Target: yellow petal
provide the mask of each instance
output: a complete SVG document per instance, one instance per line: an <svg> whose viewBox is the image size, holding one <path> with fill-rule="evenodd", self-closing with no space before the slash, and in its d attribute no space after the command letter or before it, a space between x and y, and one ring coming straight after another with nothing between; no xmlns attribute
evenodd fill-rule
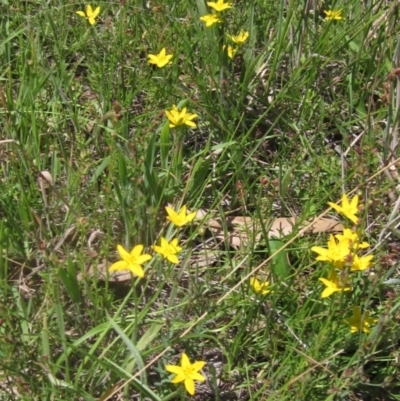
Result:
<svg viewBox="0 0 400 401"><path fill-rule="evenodd" d="M175 238L170 242L173 247L177 248L178 246L178 240L179 239Z"/></svg>
<svg viewBox="0 0 400 401"><path fill-rule="evenodd" d="M131 250L130 254L131 256L136 258L140 256L144 248L144 246L142 245L137 245Z"/></svg>
<svg viewBox="0 0 400 401"><path fill-rule="evenodd" d="M128 268L132 273L133 274L141 278L145 277L144 276L144 272L143 268L139 265L135 264L132 264L128 265Z"/></svg>
<svg viewBox="0 0 400 401"><path fill-rule="evenodd" d="M98 6L93 13L93 18L95 18L99 15L100 11L100 6Z"/></svg>
<svg viewBox="0 0 400 401"><path fill-rule="evenodd" d="M330 288L336 288L336 287L335 283L324 278L319 278L319 282L320 281L326 286Z"/></svg>
<svg viewBox="0 0 400 401"><path fill-rule="evenodd" d="M350 203L350 207L356 209L358 205L359 198L358 195L355 195L351 201Z"/></svg>
<svg viewBox="0 0 400 401"><path fill-rule="evenodd" d="M115 271L128 270L128 263L124 261L119 261L114 263L109 267L109 271Z"/></svg>
<svg viewBox="0 0 400 401"><path fill-rule="evenodd" d="M328 203L328 204L331 208L335 209L338 213L342 213L343 212L343 208L335 203L329 202Z"/></svg>
<svg viewBox="0 0 400 401"><path fill-rule="evenodd" d="M205 366L206 362L204 361L197 361L192 364L192 369L196 371L199 371L200 370ZM196 380L200 380L198 379L193 379ZM204 381L204 378L203 379Z"/></svg>
<svg viewBox="0 0 400 401"><path fill-rule="evenodd" d="M198 126L193 122L188 120L185 122L185 126L186 125L192 128L196 128Z"/></svg>
<svg viewBox="0 0 400 401"><path fill-rule="evenodd" d="M191 365L190 361L187 355L185 354L187 353L182 353L181 360L181 365L182 369L184 369L190 367Z"/></svg>
<svg viewBox="0 0 400 401"><path fill-rule="evenodd" d="M148 58L150 63L158 63L158 57L154 55L150 54L149 53Z"/></svg>
<svg viewBox="0 0 400 401"><path fill-rule="evenodd" d="M190 377L193 381L194 380L202 382L206 380L204 376L201 374L197 372L195 372L190 375Z"/></svg>
<svg viewBox="0 0 400 401"><path fill-rule="evenodd" d="M135 261L136 261L136 263L140 265L152 259L151 255L147 254L143 254L143 255L137 257Z"/></svg>
<svg viewBox="0 0 400 401"><path fill-rule="evenodd" d="M191 222L195 217L197 213L195 212L193 212L191 213L186 216L186 220L189 222Z"/></svg>
<svg viewBox="0 0 400 401"><path fill-rule="evenodd" d="M126 260L130 258L130 256L128 252L120 245L117 245L117 250L119 254L121 259L124 260Z"/></svg>
<svg viewBox="0 0 400 401"><path fill-rule="evenodd" d="M194 381L192 379L188 378L186 378L184 383L187 391L190 395L194 395L195 393L195 388Z"/></svg>
<svg viewBox="0 0 400 401"><path fill-rule="evenodd" d="M185 376L183 374L181 375L176 375L171 381L171 383L176 384L181 382L185 380Z"/></svg>
<svg viewBox="0 0 400 401"><path fill-rule="evenodd" d="M182 367L174 365L166 365L165 368L167 372L173 373L177 375L183 375L183 371Z"/></svg>
<svg viewBox="0 0 400 401"><path fill-rule="evenodd" d="M326 287L328 288L325 288L321 294L321 298L326 298L333 294L333 293L337 291L337 290L331 287Z"/></svg>
<svg viewBox="0 0 400 401"><path fill-rule="evenodd" d="M169 110L166 110L165 113L168 119L170 120L174 120L174 118L172 114ZM167 212L170 216L170 211L169 213L167 209ZM168 209L173 210L167 207L165 208Z"/></svg>
<svg viewBox="0 0 400 401"><path fill-rule="evenodd" d="M254 287L259 287L260 285L258 279L254 277L250 278L250 285Z"/></svg>
<svg viewBox="0 0 400 401"><path fill-rule="evenodd" d="M167 260L174 264L178 264L179 262L179 260L176 255L168 255L167 258Z"/></svg>
<svg viewBox="0 0 400 401"><path fill-rule="evenodd" d="M82 17L86 18L86 14L82 11L76 11L76 15L77 14Z"/></svg>

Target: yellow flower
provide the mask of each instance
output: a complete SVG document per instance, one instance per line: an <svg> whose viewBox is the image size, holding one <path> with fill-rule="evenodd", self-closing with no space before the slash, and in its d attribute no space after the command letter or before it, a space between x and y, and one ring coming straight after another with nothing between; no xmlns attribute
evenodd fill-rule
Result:
<svg viewBox="0 0 400 401"><path fill-rule="evenodd" d="M198 372L205 366L206 362L202 361L197 361L192 364L187 356L184 352L181 357L181 366L171 365L166 365L165 368L167 372L174 373L176 376L170 381L174 384L184 382L185 387L188 393L193 396L195 393L195 386L194 381L198 381L202 382L206 380L204 376Z"/></svg>
<svg viewBox="0 0 400 401"><path fill-rule="evenodd" d="M237 51L238 50L229 45L228 46L224 45L223 48L224 51L226 49L228 57L231 59L233 59L233 58Z"/></svg>
<svg viewBox="0 0 400 401"><path fill-rule="evenodd" d="M224 10L232 8L231 3L224 3L224 0L217 0L217 2L207 2L207 5L212 8L216 10L218 12L220 12Z"/></svg>
<svg viewBox="0 0 400 401"><path fill-rule="evenodd" d="M328 10L323 12L326 14L325 19L326 20L341 20L344 18L341 16L342 10Z"/></svg>
<svg viewBox="0 0 400 401"><path fill-rule="evenodd" d="M353 307L353 316L349 318L345 319L350 325L350 327L351 333L355 333L360 331L361 330L366 333L370 333L370 326L378 321L378 319L376 319L369 317L370 312L366 311L363 316L361 316L361 312L360 307L357 306Z"/></svg>
<svg viewBox="0 0 400 401"><path fill-rule="evenodd" d="M250 284L253 288L254 292L264 295L268 294L271 291L268 289L269 283L268 281L261 282L256 278L252 277L250 280Z"/></svg>
<svg viewBox="0 0 400 401"><path fill-rule="evenodd" d="M175 226L180 227L181 227L189 223L195 218L196 214L196 212L191 212L193 213L186 214L186 205L183 205L179 212L176 212L172 209L168 207L165 208L167 212L168 216L167 219L171 221Z"/></svg>
<svg viewBox="0 0 400 401"><path fill-rule="evenodd" d="M323 278L319 278L319 279L326 287L323 291L321 295L321 298L326 298L336 292L347 291L351 290L351 288L349 287L343 287L339 281L339 277L334 269L331 269L328 276L328 279Z"/></svg>
<svg viewBox="0 0 400 401"><path fill-rule="evenodd" d="M197 114L192 114L188 113L186 108L183 108L180 112L175 105L174 105L171 110L166 110L165 113L170 123L169 126L171 128L182 125L186 125L192 128L197 128L196 124L192 121L193 119L197 118Z"/></svg>
<svg viewBox="0 0 400 401"><path fill-rule="evenodd" d="M373 255L371 255L359 257L357 255L353 255L352 263L351 266L350 270L353 271L363 271L369 268L371 264L372 258L373 260Z"/></svg>
<svg viewBox="0 0 400 401"><path fill-rule="evenodd" d="M343 234L339 234L335 235L336 239L340 242L345 241L349 241L349 245L351 249L355 250L360 249L365 249L369 247L370 245L366 242L364 241L360 243L360 239L357 233L352 231L351 229L346 228L343 230Z"/></svg>
<svg viewBox="0 0 400 401"><path fill-rule="evenodd" d="M229 39L230 39L236 44L242 44L247 41L247 40L249 36L249 32L240 31L240 32L237 36L231 35L227 35Z"/></svg>
<svg viewBox="0 0 400 401"><path fill-rule="evenodd" d="M170 61L173 56L172 54L168 55L165 48L164 48L156 55L150 54L148 55L149 63L157 65L157 67L161 68L167 65L167 64L171 64L171 61Z"/></svg>
<svg viewBox="0 0 400 401"><path fill-rule="evenodd" d="M176 255L177 254L183 249L178 245L178 239L176 238L169 242L163 237L161 237L161 242L160 246L155 245L151 247L155 250L154 251L161 255L166 259L172 263L176 264L180 263Z"/></svg>
<svg viewBox="0 0 400 401"><path fill-rule="evenodd" d="M150 254L145 254L141 255L143 249L143 245L136 245L129 254L121 245L117 245L117 250L122 260L114 263L109 267L109 271L129 270L135 275L139 277L144 277L144 273L143 269L141 265L148 261L152 258Z"/></svg>
<svg viewBox="0 0 400 401"><path fill-rule="evenodd" d="M358 222L358 216L357 218L356 214L358 211L358 195L355 195L351 201L349 202L348 198L347 198L346 194L343 194L342 199L341 206L331 202L328 202L329 206L330 206L338 212L346 217L350 220L355 224L359 223Z"/></svg>
<svg viewBox="0 0 400 401"><path fill-rule="evenodd" d="M201 21L205 22L206 26L207 27L211 27L213 24L222 22L218 15L216 14L209 14L201 17L200 18Z"/></svg>
<svg viewBox="0 0 400 401"><path fill-rule="evenodd" d="M100 7L98 6L93 12L91 5L87 5L86 9L86 13L82 11L77 11L76 14L87 19L91 25L94 25L96 21L95 20L97 16L98 16L100 12Z"/></svg>
<svg viewBox="0 0 400 401"><path fill-rule="evenodd" d="M326 261L332 263L336 267L342 269L344 266L347 258L350 253L350 250L348 241L342 241L337 243L333 235L330 235L330 239L328 243L328 249L316 246L315 246L310 249L320 255L315 259L318 261Z"/></svg>

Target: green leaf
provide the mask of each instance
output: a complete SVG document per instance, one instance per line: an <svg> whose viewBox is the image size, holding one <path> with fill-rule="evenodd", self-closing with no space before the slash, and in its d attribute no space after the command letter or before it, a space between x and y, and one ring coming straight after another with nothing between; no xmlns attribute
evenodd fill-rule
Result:
<svg viewBox="0 0 400 401"><path fill-rule="evenodd" d="M283 279L287 279L291 274L291 267L288 258L288 254L285 248L278 253L272 257L271 262L272 270L274 274L277 278ZM270 255L272 255L285 245L281 240L275 239L269 239L268 243Z"/></svg>
<svg viewBox="0 0 400 401"><path fill-rule="evenodd" d="M110 156L107 156L96 170L93 176L89 182L89 184L90 184L94 183L108 166L110 164L110 160L111 160Z"/></svg>
<svg viewBox="0 0 400 401"><path fill-rule="evenodd" d="M160 141L161 164L162 170L163 168L166 172L167 171L169 163L169 157L171 146L171 139L169 125L169 121L166 121L161 130Z"/></svg>

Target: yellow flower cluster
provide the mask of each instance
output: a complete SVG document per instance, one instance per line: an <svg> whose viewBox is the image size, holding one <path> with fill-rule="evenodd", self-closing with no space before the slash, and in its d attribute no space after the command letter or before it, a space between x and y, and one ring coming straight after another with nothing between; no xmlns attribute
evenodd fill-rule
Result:
<svg viewBox="0 0 400 401"><path fill-rule="evenodd" d="M144 271L142 265L152 259L151 254L142 254L144 246L140 244L134 247L131 252L125 250L122 245L117 245L117 250L121 260L112 264L109 269L110 272L115 271L128 270L133 274L141 278L144 277ZM160 255L165 259L174 264L178 264L179 262L177 255L183 249L178 245L179 240L175 238L170 241L163 237L161 237L159 246L153 244L152 248L156 253ZM186 214L186 206L183 206L178 213L167 206L166 209L168 215L167 219L177 227L182 227L190 223L196 217L196 212Z"/></svg>
<svg viewBox="0 0 400 401"><path fill-rule="evenodd" d="M204 22L206 25L206 27L211 27L213 24L222 22L222 18L220 13L225 10L230 9L232 6L230 2L224 3L224 0L219 0L216 2L207 2L207 5L215 11L214 13L205 15L201 17L200 16L200 20Z"/></svg>
<svg viewBox="0 0 400 401"><path fill-rule="evenodd" d="M183 381L188 394L195 395L195 386L194 381L206 381L205 377L199 372L205 365L205 361L199 361L192 363L184 352L181 357L181 366L170 365L166 365L165 370L176 375L170 382L177 384ZM117 245L117 250L121 259L110 266L109 271L129 270L133 274L139 277L144 277L144 271L142 265L153 258L150 254L142 254L144 247L143 245L136 245L129 254L121 245ZM179 245L179 241L177 237L169 241L163 237L161 237L159 246L154 244L151 248L164 259L174 264L180 263L177 255L183 249ZM167 218L174 226L179 228L188 224L194 220L197 212L187 213L187 206L183 206L178 212L166 206Z"/></svg>
<svg viewBox="0 0 400 401"><path fill-rule="evenodd" d="M206 27L210 27L215 24L224 22L221 15L221 13L226 10L232 8L231 2L224 3L224 0L219 0L216 2L207 2L207 5L214 10L214 13L208 14L201 17L200 16L200 20L204 22ZM246 42L249 36L249 32L245 31L240 31L238 35L227 35L228 39L233 42L237 46L233 46L230 44L225 44L222 48L230 59L233 59L238 49L242 44Z"/></svg>
<svg viewBox="0 0 400 401"><path fill-rule="evenodd" d="M206 381L205 377L199 372L205 365L205 361L197 361L192 364L187 356L184 352L181 357L181 366L169 365L165 366L166 371L176 374L170 382L177 384L183 381L188 394L195 395L195 386L194 381ZM141 278L144 277L144 271L142 265L153 258L150 254L142 254L144 247L143 245L136 245L129 254L121 245L117 245L117 250L121 259L110 266L109 271L129 270L133 274ZM168 241L165 237L161 237L159 246L154 244L151 248L164 259L174 264L178 264L179 262L177 255L182 249L179 245L178 237ZM178 212L166 206L167 218L174 226L179 228L188 224L194 220L197 212L187 213L187 206L183 206Z"/></svg>
<svg viewBox="0 0 400 401"><path fill-rule="evenodd" d="M356 230L359 222L357 215L359 208L357 195L349 202L348 197L344 194L342 197L341 205L329 202L329 205L356 225L353 229L345 228L342 234L331 235L326 248L314 246L310 249L317 254L316 261L328 262L330 265L330 270L327 278L318 278L325 286L320 298L326 298L337 292L346 292L351 290L350 278L349 273L366 270L371 266L373 255L359 256L357 252L369 247L368 243L360 239L360 230ZM369 317L369 312L365 312L364 316L362 316L359 307L354 307L352 317L345 320L350 324L352 333L361 330L365 332L369 332L369 326L377 321Z"/></svg>
<svg viewBox="0 0 400 401"><path fill-rule="evenodd" d="M119 256L121 260L115 262L109 268L110 272L117 271L128 270L134 275L142 279L146 275L142 266L153 258L149 253L143 253L144 247L142 244L136 245L129 253L123 246L118 244L117 249ZM190 395L195 395L195 381L206 381L205 376L198 372L205 366L205 361L198 361L191 363L187 355L184 352L181 357L181 366L170 365L166 365L165 370L176 375L170 382L177 383L183 382L187 391ZM154 244L150 247L154 252L158 254L164 259L174 264L178 264L179 260L177 255L181 252L182 248L177 237L169 240L161 236L159 245ZM173 128L178 126L185 125L191 128L196 128L196 124L193 121L198 115L189 113L185 107L180 110L174 105L171 110L166 110L165 113L169 121L169 127ZM196 215L196 212L188 213L185 205L178 212L166 206L167 218L171 223L177 227L182 227L192 222ZM148 54L148 63L155 65L160 69L171 63L172 54L167 54L166 49L162 48L158 54ZM98 16L100 12L100 7L93 9L89 4L84 11L76 11L78 15L88 20L90 25L95 25ZM223 1L218 0L218 3L208 3L218 11L231 6L223 5Z"/></svg>

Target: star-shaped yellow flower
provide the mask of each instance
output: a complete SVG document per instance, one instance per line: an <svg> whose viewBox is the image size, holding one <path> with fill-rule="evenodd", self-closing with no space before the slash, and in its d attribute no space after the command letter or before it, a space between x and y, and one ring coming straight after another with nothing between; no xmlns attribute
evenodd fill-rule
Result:
<svg viewBox="0 0 400 401"><path fill-rule="evenodd" d="M206 26L207 27L211 27L213 24L222 22L218 15L216 14L209 14L201 17L200 18L201 21L205 22Z"/></svg>
<svg viewBox="0 0 400 401"><path fill-rule="evenodd" d="M312 247L311 250L320 255L315 259L318 261L326 261L332 263L336 267L342 269L344 266L347 258L350 253L349 242L347 241L336 242L336 241L333 235L330 235L330 239L328 243L328 249L317 246Z"/></svg>
<svg viewBox="0 0 400 401"><path fill-rule="evenodd" d="M323 278L319 278L319 279L326 287L323 291L321 295L321 298L326 298L336 292L347 291L351 290L351 288L349 287L343 287L341 283L339 282L339 278L335 270L331 269L328 276L328 279Z"/></svg>
<svg viewBox="0 0 400 401"><path fill-rule="evenodd" d="M220 12L224 10L229 9L233 6L230 5L233 3L224 3L224 0L217 0L217 2L207 2L207 5L212 8L218 12Z"/></svg>
<svg viewBox="0 0 400 401"><path fill-rule="evenodd" d="M327 10L323 12L326 14L325 19L326 20L341 20L344 18L341 16L342 10Z"/></svg>
<svg viewBox="0 0 400 401"><path fill-rule="evenodd" d="M125 250L121 245L117 245L117 250L122 260L114 263L109 267L109 271L129 270L135 275L139 277L144 277L144 273L143 269L141 265L151 259L151 255L147 254L142 254L143 249L143 245L138 245L134 247L130 253Z"/></svg>
<svg viewBox="0 0 400 401"><path fill-rule="evenodd" d="M166 54L166 50L164 47L157 55L149 54L148 57L149 60L149 64L154 64L158 66L156 67L162 68L168 64L171 64L171 61L170 61L173 56L172 54Z"/></svg>
<svg viewBox="0 0 400 401"><path fill-rule="evenodd" d="M351 333L355 333L360 331L361 330L366 333L370 333L370 326L374 324L379 320L369 317L370 312L366 311L362 317L360 307L356 306L354 307L353 308L353 316L349 318L345 319L348 324L349 322L350 326Z"/></svg>
<svg viewBox="0 0 400 401"><path fill-rule="evenodd" d="M96 17L98 16L100 12L100 7L98 6L93 12L91 5L87 5L86 9L86 13L82 11L77 11L76 14L87 19L91 25L94 25L96 21Z"/></svg>
<svg viewBox="0 0 400 401"><path fill-rule="evenodd" d="M261 294L261 295L265 295L269 293L271 291L268 289L269 283L268 281L260 282L257 278L253 277L250 280L250 284L255 292Z"/></svg>
<svg viewBox="0 0 400 401"><path fill-rule="evenodd" d="M231 47L233 46L227 45L229 46L224 45L223 48L223 50L226 50L227 54L230 59L233 59L235 54L236 54L237 50L238 49Z"/></svg>
<svg viewBox="0 0 400 401"><path fill-rule="evenodd" d="M193 212L188 214L186 214L187 209L185 204L180 210L179 212L175 212L174 210L169 207L165 208L168 214L167 219L171 221L175 226L180 227L181 227L189 223L195 218L197 212Z"/></svg>
<svg viewBox="0 0 400 401"><path fill-rule="evenodd" d="M160 246L155 245L151 247L154 249L155 253L156 252L172 263L177 264L179 263L179 259L176 255L183 249L178 245L178 239L176 238L169 242L163 237L161 237L161 242Z"/></svg>
<svg viewBox="0 0 400 401"><path fill-rule="evenodd" d="M247 40L249 36L249 32L239 31L241 32L237 35L236 36L232 35L227 35L229 39L233 41L236 44L242 44L247 41Z"/></svg>
<svg viewBox="0 0 400 401"><path fill-rule="evenodd" d="M206 380L204 376L199 372L204 366L207 363L203 361L197 361L192 364L187 356L184 352L181 357L181 366L171 365L166 365L165 368L167 372L174 373L176 376L170 381L174 384L184 382L185 387L188 393L193 396L195 393L195 385L194 381L198 381L202 382Z"/></svg>
<svg viewBox="0 0 400 401"><path fill-rule="evenodd" d="M339 234L335 235L335 237L339 242L348 241L349 243L349 247L353 250L361 249L365 249L369 247L370 245L366 242L365 241L361 242L359 236L357 233L358 232L354 232L350 229L346 228L343 230L343 234Z"/></svg>
<svg viewBox="0 0 400 401"><path fill-rule="evenodd" d="M350 269L352 271L363 271L369 268L371 264L372 258L373 260L373 255L364 256L360 257L356 255L353 255L352 262Z"/></svg>
<svg viewBox="0 0 400 401"><path fill-rule="evenodd" d="M341 207L337 204L330 202L328 202L329 206L330 206L338 212L346 217L350 220L355 224L359 223L358 222L358 218L356 215L358 211L358 195L355 195L351 201L349 202L348 198L347 198L346 194L343 194L342 198Z"/></svg>
<svg viewBox="0 0 400 401"><path fill-rule="evenodd" d="M179 112L178 108L174 105L171 110L166 110L165 113L170 123L169 122L169 127L171 128L182 125L186 125L190 127L191 128L196 128L197 126L192 120L198 117L197 114L192 114L188 113L186 108L185 107L180 111Z"/></svg>

